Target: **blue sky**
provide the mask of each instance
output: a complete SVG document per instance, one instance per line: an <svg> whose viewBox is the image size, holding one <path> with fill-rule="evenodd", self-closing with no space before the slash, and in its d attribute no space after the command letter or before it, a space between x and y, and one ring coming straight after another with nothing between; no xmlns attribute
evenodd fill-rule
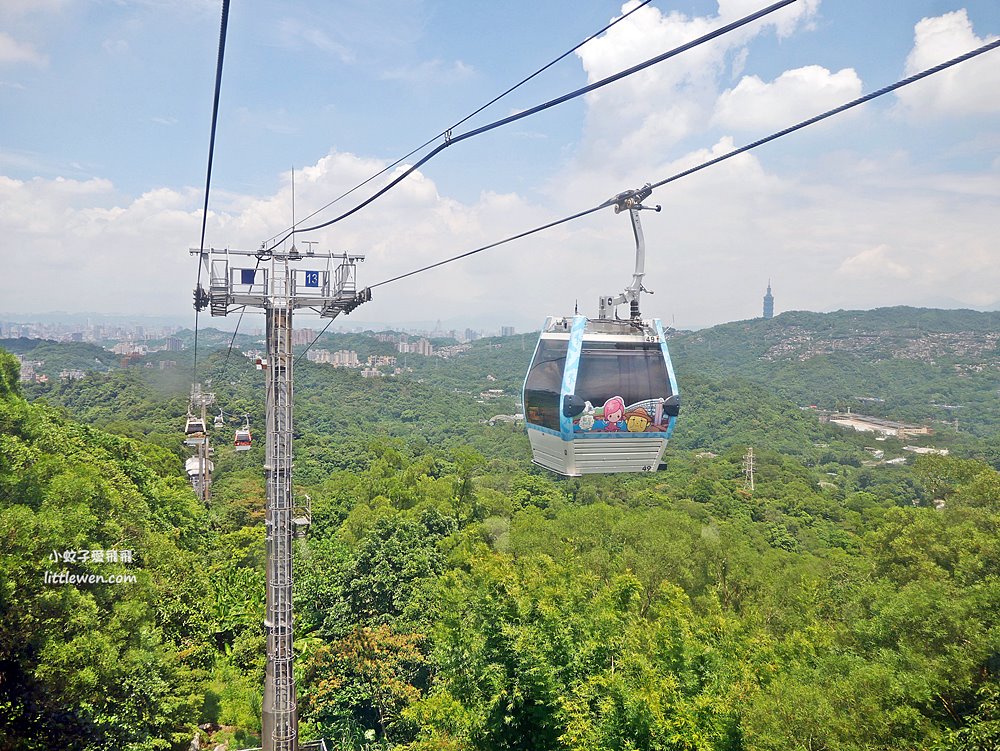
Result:
<svg viewBox="0 0 1000 751"><path fill-rule="evenodd" d="M1000 251L996 244L1000 189L1000 50L933 79L656 192L663 213L643 215L648 244L646 312L688 328L758 315L768 277L774 285L777 310L861 308L900 304L995 309L1000 301ZM198 243L221 3L196 0L1 0L0 19L0 219L7 276L0 280L0 309L27 313L49 311L186 315L196 270L186 248ZM383 201L336 227L313 234L323 247L368 254L360 282L371 283L594 205L615 192L656 180L1000 36L1000 6L993 0L799 1L783 12L588 97L448 149ZM615 2L292 2L232 0L207 242L216 246L253 247L291 223L290 170L296 168L296 214L303 216L413 148L630 8ZM626 219L608 213L386 288L347 321L453 320L537 327L546 315L590 308L596 295L621 289L631 278L631 238ZM493 120L594 81L767 4L748 0L657 0L456 132Z"/></svg>

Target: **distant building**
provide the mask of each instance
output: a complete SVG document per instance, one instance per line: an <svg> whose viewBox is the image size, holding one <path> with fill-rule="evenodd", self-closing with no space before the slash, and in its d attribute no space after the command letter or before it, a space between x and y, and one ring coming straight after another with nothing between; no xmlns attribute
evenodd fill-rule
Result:
<svg viewBox="0 0 1000 751"><path fill-rule="evenodd" d="M500 331L500 335L504 337L515 336L515 327L511 326L502 326Z"/></svg>
<svg viewBox="0 0 1000 751"><path fill-rule="evenodd" d="M291 337L293 345L309 345L316 337L316 333L313 329L306 328L294 329Z"/></svg>
<svg viewBox="0 0 1000 751"><path fill-rule="evenodd" d="M340 350L332 354L330 362L335 367L358 368L360 364L357 352L350 350Z"/></svg>
<svg viewBox="0 0 1000 751"><path fill-rule="evenodd" d="M403 354L410 353L414 353L426 356L430 356L434 354L434 349L430 342L425 338L421 338L416 342L411 343L404 341L399 342L397 346L398 352Z"/></svg>
<svg viewBox="0 0 1000 751"><path fill-rule="evenodd" d="M766 293L763 299L763 319L769 319L773 318L774 310L774 300L771 289L770 281L769 279Z"/></svg>
<svg viewBox="0 0 1000 751"><path fill-rule="evenodd" d="M875 433L885 437L895 437L904 438L922 435L932 435L933 431L930 427L909 424L878 418L848 413L831 413L826 421L857 431L866 431Z"/></svg>
<svg viewBox="0 0 1000 751"><path fill-rule="evenodd" d="M472 347L467 343L448 346L433 350L436 357L447 359L467 351Z"/></svg>
<svg viewBox="0 0 1000 751"><path fill-rule="evenodd" d="M176 352L181 351L183 347L183 343L179 338L173 337L167 337L165 341L165 350L171 352Z"/></svg>
<svg viewBox="0 0 1000 751"><path fill-rule="evenodd" d="M928 447L921 447L908 445L903 447L903 451L908 451L919 454L941 455L946 456L950 453L948 449L939 449Z"/></svg>
<svg viewBox="0 0 1000 751"><path fill-rule="evenodd" d="M499 414L494 416L487 421L488 425L493 426L500 424L512 424L523 421L524 417L523 414L517 414L511 415Z"/></svg>
<svg viewBox="0 0 1000 751"><path fill-rule="evenodd" d="M128 341L124 341L117 344L112 348L112 352L117 355L125 356L130 355L144 356L147 352L147 346Z"/></svg>
<svg viewBox="0 0 1000 751"><path fill-rule="evenodd" d="M34 364L31 362L22 360L20 370L19 380L22 382L33 382L35 379L35 375Z"/></svg>

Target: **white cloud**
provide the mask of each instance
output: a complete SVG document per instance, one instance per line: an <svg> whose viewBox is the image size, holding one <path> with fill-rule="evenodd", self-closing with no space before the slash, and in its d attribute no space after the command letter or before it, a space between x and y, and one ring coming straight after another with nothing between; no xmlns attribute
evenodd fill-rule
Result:
<svg viewBox="0 0 1000 751"><path fill-rule="evenodd" d="M1000 112L1000 99L995 95L1000 89L1000 51L994 50L974 59L966 61L898 91L897 95L905 110L918 114L962 115ZM997 39L996 35L981 39L975 33L966 11L963 9L936 17L923 19L915 25L914 46L906 60L906 74L911 75L956 57Z"/></svg>
<svg viewBox="0 0 1000 751"><path fill-rule="evenodd" d="M20 280L17 286L0 284L0 295L9 309L32 311L50 309L59 300L72 299L75 309L129 313L186 312L197 269L186 250L197 243L200 232L202 193L197 189L153 189L134 199L120 200L109 181L63 179L21 181L0 177L0 230L11 244L26 250L5 259L10 276ZM542 213L517 196L487 193L467 204L440 195L433 181L417 172L371 208L333 227L296 238L320 241L317 249L367 254L361 284L370 284L499 238L518 226L539 223ZM404 318L415 312L434 317L448 317L478 307L503 309L506 303L496 294L495 281L511 271L510 255L500 253L476 263L447 266L411 284L379 290L372 316ZM214 194L206 238L208 245L253 248L291 222L291 183L287 179L279 191L267 197ZM299 208L320 206L385 166L385 162L333 152L314 165L296 171L295 197ZM319 223L352 206L364 193L342 202L303 224ZM536 295L545 280L535 281Z"/></svg>
<svg viewBox="0 0 1000 751"><path fill-rule="evenodd" d="M657 293L643 300L643 312L690 327L757 315L768 276L773 278L778 310L854 308L901 303L920 305L948 297L968 306L995 300L1000 281L995 232L1000 171L969 157L994 151L991 142L963 142L965 171L932 171L911 161L902 135L889 152L858 153L814 139L808 153L784 152L779 173L771 157L779 147L745 154L657 190L647 204L663 204L663 212L641 214L647 242L647 286ZM852 69L834 72L815 66L799 67L768 81L750 75L723 93L733 69L754 70L750 38L763 32L755 27L742 35L676 60L589 97L584 145L569 152L561 171L531 197L486 188L479 196L455 198L427 173L414 174L382 199L337 225L297 237L297 241L318 240L317 249L366 254L358 282L366 286L591 207L621 190L670 175L729 152L737 141L723 129L783 125L856 96L862 85ZM200 235L202 190L154 188L137 197L122 197L107 180L0 180L0 230L10 246L25 249L9 262L9 275L18 285L0 283L0 296L10 309L43 310L69 299L74 309L129 313L188 313L196 266L186 251ZM627 217L608 210L374 291L375 298L345 321L465 319L485 314L522 328L538 326L546 315L595 311L596 296L621 290L630 281L634 247ZM723 1L719 17L692 18L645 8L580 53L583 68L592 81L681 43L744 12L747 7ZM291 185L286 173L279 188L263 196L213 191L207 239L211 245L252 248L291 223ZM388 161L333 151L295 173L296 210L299 218L382 169ZM314 225L345 211L392 178L388 174L303 224ZM423 70L472 75L458 64L436 60ZM771 23L774 32L787 33L791 20ZM278 112L277 126L288 130L291 116ZM794 20L800 29L809 22L809 13Z"/></svg>
<svg viewBox="0 0 1000 751"><path fill-rule="evenodd" d="M4 0L0 5L0 18L5 17L19 18L34 13L53 13L62 10L71 0Z"/></svg>
<svg viewBox="0 0 1000 751"><path fill-rule="evenodd" d="M115 56L127 54L131 50L128 41L121 39L106 39L102 44L102 49L109 54Z"/></svg>
<svg viewBox="0 0 1000 751"><path fill-rule="evenodd" d="M891 249L886 245L879 246L865 250L844 260L838 268L838 273L846 276L866 278L881 283L887 279L909 279L912 274L911 270L905 265L892 259L890 255Z"/></svg>
<svg viewBox="0 0 1000 751"><path fill-rule="evenodd" d="M734 70L742 69L746 62L746 46L753 39L771 29L784 36L811 20L818 6L818 0L796 4L615 83L588 95L587 147L585 159L600 153L605 160L634 159L650 152L667 153L671 147L703 126L713 109L718 93L718 79L725 69L729 57ZM666 14L651 6L645 6L598 38L583 46L577 53L591 83L698 38L759 8L759 4L745 0L720 0L718 16L689 17L676 11ZM622 139L623 124L629 124L630 137ZM633 8L634 0L622 6L623 13Z"/></svg>
<svg viewBox="0 0 1000 751"><path fill-rule="evenodd" d="M714 124L729 128L771 129L783 127L836 107L861 95L862 83L854 70L849 68L833 73L820 66L812 65L784 72L771 83L766 83L756 76L744 76L734 89L728 89L721 94L716 104L712 120Z"/></svg>
<svg viewBox="0 0 1000 751"><path fill-rule="evenodd" d="M865 307L900 303L927 304L946 296L969 306L993 300L1000 285L1000 267L992 241L1000 176L920 175L902 157L863 160L843 153L832 155L809 177L777 177L752 154L745 154L656 192L647 204L662 203L664 212L641 215L647 243L647 286L657 293L643 299L643 311L687 327L757 315L767 277L774 277L778 310ZM186 251L200 236L201 189L154 189L134 198L121 198L108 180L36 179L24 182L0 177L0 234L23 253L8 255L8 279L19 279L18 286L0 284L0 295L10 309L34 311L56 307L56 300L72 300L72 309L128 313L187 313L196 267ZM467 319L481 313L523 328L539 325L546 315L569 313L578 300L582 312L594 313L597 295L618 291L630 281L634 245L627 217L608 210L374 291L376 298L345 321ZM535 227L591 205L640 179L608 187L606 173L574 172L570 207L489 191L465 202L445 195L428 175L417 173L368 208L334 226L299 236L296 241L318 240L317 249L366 254L358 279L366 286ZM279 190L265 196L213 193L207 238L209 245L251 248L291 223L291 188L287 173ZM380 170L387 162L333 151L312 165L296 170L295 196L300 218ZM734 143L725 137L711 147L656 166L665 175L728 152ZM316 224L342 213L391 178L386 176L302 224Z"/></svg>
<svg viewBox="0 0 1000 751"><path fill-rule="evenodd" d="M352 49L331 37L327 32L317 26L308 24L296 19L287 18L280 21L277 26L277 37L281 45L289 49L296 50L300 49L304 46L311 46L321 51L332 55L344 63L349 64L356 60L356 55Z"/></svg>
<svg viewBox="0 0 1000 751"><path fill-rule="evenodd" d="M399 81L411 84L427 84L444 85L453 84L471 79L475 76L475 71L471 66L459 60L448 62L438 59L433 59L417 64L393 69L386 71L381 75L381 79Z"/></svg>
<svg viewBox="0 0 1000 751"><path fill-rule="evenodd" d="M811 29L820 4L820 0L805 0L792 4L771 14L762 22L775 28L779 37L788 37L801 28ZM756 0L719 0L719 16L727 22L731 22L748 15L760 9L764 5Z"/></svg>
<svg viewBox="0 0 1000 751"><path fill-rule="evenodd" d="M44 66L47 62L47 57L35 49L33 45L24 42L20 42L5 32L0 31L0 64L15 64L24 63Z"/></svg>

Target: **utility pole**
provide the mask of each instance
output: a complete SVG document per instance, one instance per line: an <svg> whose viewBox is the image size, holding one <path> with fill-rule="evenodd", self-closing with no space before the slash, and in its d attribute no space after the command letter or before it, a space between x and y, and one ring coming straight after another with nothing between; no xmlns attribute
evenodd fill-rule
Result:
<svg viewBox="0 0 1000 751"><path fill-rule="evenodd" d="M296 527L292 494L293 382L292 322L294 310L311 310L328 319L349 312L370 298L370 290L356 291L356 265L365 256L311 252L302 257L293 244L290 250L251 251L191 249L210 274L210 289L195 291L196 306L210 307L213 316L223 316L246 307L262 308L266 318L266 456L265 460L267 573L265 622L267 657L262 716L263 751L298 751L297 698L293 668L292 547Z"/></svg>

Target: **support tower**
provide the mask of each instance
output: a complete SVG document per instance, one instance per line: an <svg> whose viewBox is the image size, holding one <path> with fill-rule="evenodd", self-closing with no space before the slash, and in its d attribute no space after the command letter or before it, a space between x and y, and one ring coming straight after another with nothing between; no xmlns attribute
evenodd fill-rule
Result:
<svg viewBox="0 0 1000 751"><path fill-rule="evenodd" d="M192 250L210 273L210 290L195 290L196 306L211 307L212 316L222 316L244 307L262 308L266 317L266 457L265 461L267 570L265 623L267 654L262 723L264 751L298 751L297 700L293 668L292 558L294 501L292 491L293 381L292 323L294 310L307 309L329 318L349 312L370 298L370 290L356 290L356 265L364 256L310 252L303 256L293 245L289 251Z"/></svg>

